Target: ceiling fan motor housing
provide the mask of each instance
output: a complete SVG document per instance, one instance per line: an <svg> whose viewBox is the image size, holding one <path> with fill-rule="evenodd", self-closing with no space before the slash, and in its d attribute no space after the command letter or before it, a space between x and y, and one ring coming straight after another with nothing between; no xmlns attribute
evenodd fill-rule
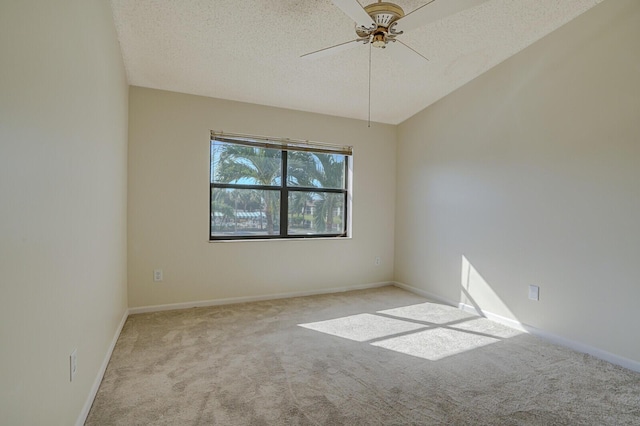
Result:
<svg viewBox="0 0 640 426"><path fill-rule="evenodd" d="M388 28L391 24L404 16L404 12L402 8L394 3L386 2L377 2L364 7L365 11L369 14L378 27Z"/></svg>
<svg viewBox="0 0 640 426"><path fill-rule="evenodd" d="M399 6L393 3L387 2L377 2L369 5L363 8L375 23L375 27L368 28L363 26L356 26L356 32L359 37L371 43L374 47L385 48L388 41L394 41L395 36L399 34L393 31L393 24L405 15L403 9Z"/></svg>

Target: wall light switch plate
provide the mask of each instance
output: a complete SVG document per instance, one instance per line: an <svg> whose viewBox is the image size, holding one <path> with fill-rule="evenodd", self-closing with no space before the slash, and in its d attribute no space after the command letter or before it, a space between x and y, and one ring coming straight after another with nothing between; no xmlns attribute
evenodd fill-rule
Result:
<svg viewBox="0 0 640 426"><path fill-rule="evenodd" d="M539 299L539 287L534 285L530 285L529 288L529 299L531 300L538 301Z"/></svg>

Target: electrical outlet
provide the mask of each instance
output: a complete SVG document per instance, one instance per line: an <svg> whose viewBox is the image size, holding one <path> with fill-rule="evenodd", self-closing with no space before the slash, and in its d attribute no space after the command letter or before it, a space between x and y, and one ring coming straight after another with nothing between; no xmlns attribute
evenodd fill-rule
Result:
<svg viewBox="0 0 640 426"><path fill-rule="evenodd" d="M381 258L378 256L376 256L374 260L374 265L376 266L380 266L381 262Z"/></svg>
<svg viewBox="0 0 640 426"><path fill-rule="evenodd" d="M162 269L155 269L153 275L154 282L159 282L163 281L163 273Z"/></svg>
<svg viewBox="0 0 640 426"><path fill-rule="evenodd" d="M530 285L529 288L529 299L531 300L538 301L539 299L539 287L534 285Z"/></svg>
<svg viewBox="0 0 640 426"><path fill-rule="evenodd" d="M76 375L78 366L77 365L77 349L78 348L74 349L70 355L70 381L73 382Z"/></svg>

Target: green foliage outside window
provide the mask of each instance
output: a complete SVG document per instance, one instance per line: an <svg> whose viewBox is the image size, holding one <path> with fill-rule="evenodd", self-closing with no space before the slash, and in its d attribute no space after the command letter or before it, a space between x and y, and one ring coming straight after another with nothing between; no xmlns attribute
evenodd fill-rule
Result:
<svg viewBox="0 0 640 426"><path fill-rule="evenodd" d="M347 156L337 154L248 146L213 139L211 143L211 239L218 239L333 236L346 236Z"/></svg>

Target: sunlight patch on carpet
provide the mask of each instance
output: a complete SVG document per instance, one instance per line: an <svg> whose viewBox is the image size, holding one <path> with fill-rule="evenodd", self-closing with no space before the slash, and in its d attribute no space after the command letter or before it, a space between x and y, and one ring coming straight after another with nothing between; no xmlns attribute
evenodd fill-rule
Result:
<svg viewBox="0 0 640 426"><path fill-rule="evenodd" d="M494 323L482 318L471 318L473 319L450 326L451 329L455 329L463 331L468 331L480 333L500 338L509 338L525 333L513 328Z"/></svg>
<svg viewBox="0 0 640 426"><path fill-rule="evenodd" d="M436 328L375 342L372 345L428 360L435 361L446 357L482 347L500 341L498 339L485 336L447 329L441 328Z"/></svg>
<svg viewBox="0 0 640 426"><path fill-rule="evenodd" d="M330 320L304 324L298 324L302 327L313 330L359 342L363 342L375 339L382 338L402 333L425 328L424 325L368 314L359 314Z"/></svg>
<svg viewBox="0 0 640 426"><path fill-rule="evenodd" d="M523 332L487 320L454 308L429 302L379 311L373 314L365 313L298 325L308 329L420 358L434 361L492 344L519 335Z"/></svg>
<svg viewBox="0 0 640 426"><path fill-rule="evenodd" d="M426 302L427 303L418 304L380 311L377 313L413 320L427 322L435 324L442 324L457 320L475 317L474 315L460 310L434 303Z"/></svg>

